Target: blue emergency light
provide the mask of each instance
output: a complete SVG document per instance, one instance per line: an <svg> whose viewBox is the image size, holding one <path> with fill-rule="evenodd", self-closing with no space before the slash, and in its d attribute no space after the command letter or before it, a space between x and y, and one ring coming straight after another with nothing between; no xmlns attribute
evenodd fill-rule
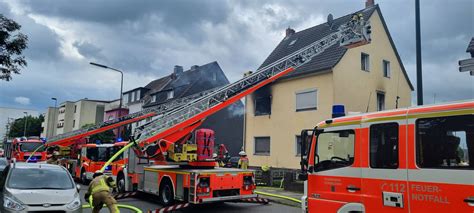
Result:
<svg viewBox="0 0 474 213"><path fill-rule="evenodd" d="M104 169L107 170L111 170L112 169L111 165L109 165Z"/></svg>
<svg viewBox="0 0 474 213"><path fill-rule="evenodd" d="M345 116L345 109L344 105L333 105L332 110L332 118L335 118Z"/></svg>
<svg viewBox="0 0 474 213"><path fill-rule="evenodd" d="M101 144L101 140L98 140L98 139L94 142L98 145Z"/></svg>
<svg viewBox="0 0 474 213"><path fill-rule="evenodd" d="M122 142L124 140L120 137L116 139L118 140L115 142Z"/></svg>

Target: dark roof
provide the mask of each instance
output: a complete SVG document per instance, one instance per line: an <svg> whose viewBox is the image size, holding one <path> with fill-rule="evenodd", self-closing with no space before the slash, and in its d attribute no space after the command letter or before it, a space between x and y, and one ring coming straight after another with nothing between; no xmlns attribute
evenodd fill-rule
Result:
<svg viewBox="0 0 474 213"><path fill-rule="evenodd" d="M362 13L364 18L368 20L375 10L377 10L381 18L384 28L387 33L391 44L394 50L403 72L412 90L414 89L405 70L389 32L378 5L375 5L349 14L336 19L334 19L332 28L326 23L325 23L303 30L283 39L266 59L260 67L260 68L268 65L312 43L336 31L339 26L349 21L353 13ZM321 54L315 57L309 62L286 76L281 78L284 79L307 74L321 72L331 69L339 62L346 52L347 48L342 47L336 44L327 49Z"/></svg>
<svg viewBox="0 0 474 213"><path fill-rule="evenodd" d="M185 71L180 74L176 75L172 74L169 81L165 86L158 90L151 91L147 94L151 100L151 95L156 95L156 102L150 103L145 104L144 107L148 107L157 105L165 103L172 100L184 97L204 91L217 87L220 87L224 85L229 84L229 82L224 73L217 62L216 61ZM167 99L167 91L173 91L174 95L172 99ZM215 81L213 78L215 72Z"/></svg>
<svg viewBox="0 0 474 213"><path fill-rule="evenodd" d="M467 48L466 52L474 52L474 37L473 37L470 42Z"/></svg>

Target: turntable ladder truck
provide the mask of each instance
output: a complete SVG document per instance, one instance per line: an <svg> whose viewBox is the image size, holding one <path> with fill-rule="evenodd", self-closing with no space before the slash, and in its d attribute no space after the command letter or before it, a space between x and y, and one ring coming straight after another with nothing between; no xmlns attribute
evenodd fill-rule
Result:
<svg viewBox="0 0 474 213"><path fill-rule="evenodd" d="M147 193L157 195L160 202L166 207L178 200L187 204L197 204L221 201L235 201L256 198L255 190L254 174L252 170L216 168L216 162L212 159L214 134L212 130L204 129L197 129L202 123L206 117L211 115L264 86L291 72L310 61L314 57L320 54L333 45L338 44L347 48L351 48L370 43L370 24L355 14L353 19L325 37L303 48L260 69L238 81L215 90L168 111L135 132L132 141L134 148L127 151L129 162L124 166L122 175L118 175L118 185L124 190L136 190Z"/></svg>

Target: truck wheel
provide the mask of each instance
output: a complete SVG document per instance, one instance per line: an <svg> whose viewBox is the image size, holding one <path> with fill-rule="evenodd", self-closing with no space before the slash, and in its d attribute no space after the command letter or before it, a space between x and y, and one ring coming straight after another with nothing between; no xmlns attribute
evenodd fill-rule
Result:
<svg viewBox="0 0 474 213"><path fill-rule="evenodd" d="M117 184L118 192L120 193L124 193L126 191L125 188L125 179L123 174L121 173L120 173L117 178Z"/></svg>
<svg viewBox="0 0 474 213"><path fill-rule="evenodd" d="M172 185L170 180L168 179L164 179L160 185L159 196L159 202L164 206L168 206L174 203L174 195Z"/></svg>

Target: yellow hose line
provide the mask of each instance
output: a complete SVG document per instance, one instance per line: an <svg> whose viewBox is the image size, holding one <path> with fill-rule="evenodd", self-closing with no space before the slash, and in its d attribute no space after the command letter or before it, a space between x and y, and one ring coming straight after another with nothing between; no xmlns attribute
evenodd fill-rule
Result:
<svg viewBox="0 0 474 213"><path fill-rule="evenodd" d="M299 203L301 203L301 200L300 200L290 197L279 195L263 192L257 191L253 191L257 194L259 194L273 197L280 198L288 200Z"/></svg>
<svg viewBox="0 0 474 213"><path fill-rule="evenodd" d="M133 142L129 142L129 144L128 144L121 149L110 158L104 165L100 170L102 172L104 172L106 167L110 165L116 158L126 150L135 144Z"/></svg>
<svg viewBox="0 0 474 213"><path fill-rule="evenodd" d="M29 157L26 161L26 163L28 163L30 159L37 151L38 150L43 147L44 147L44 144L42 145L37 148L31 153Z"/></svg>
<svg viewBox="0 0 474 213"><path fill-rule="evenodd" d="M131 210L135 211L137 213L143 213L143 211L142 211L136 207L130 205L120 204L116 204L118 208L130 209ZM85 208L90 208L92 207L88 204L84 204L86 205L82 205L83 210ZM105 207L106 207L105 203L104 206Z"/></svg>

